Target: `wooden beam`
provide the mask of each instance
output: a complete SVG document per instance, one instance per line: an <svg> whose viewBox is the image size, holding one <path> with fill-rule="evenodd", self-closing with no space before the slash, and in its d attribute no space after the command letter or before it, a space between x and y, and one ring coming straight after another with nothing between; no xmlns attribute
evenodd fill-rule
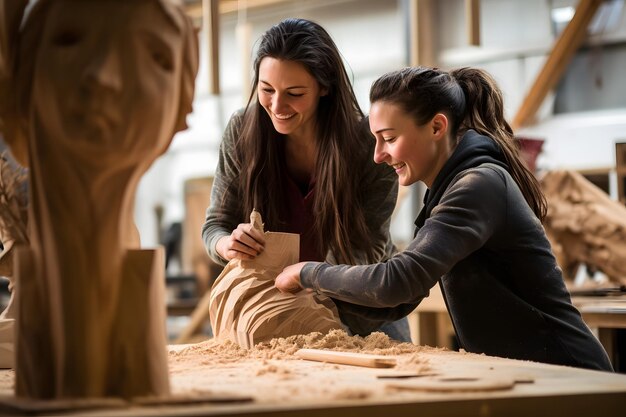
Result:
<svg viewBox="0 0 626 417"><path fill-rule="evenodd" d="M225 14L238 12L239 8L238 0L219 0L219 14ZM245 8L250 9L271 6L282 3L288 2L290 0L247 0ZM193 18L198 18L202 17L202 4L204 0L198 0L195 2L185 4L184 8L188 15Z"/></svg>
<svg viewBox="0 0 626 417"><path fill-rule="evenodd" d="M409 9L409 62L411 66L416 66L420 65L427 66L436 66L434 42L433 41L436 37L433 35L434 31L433 23L435 20L435 9L432 0L410 0L408 5Z"/></svg>
<svg viewBox="0 0 626 417"><path fill-rule="evenodd" d="M207 49L208 63L208 93L216 95L220 93L219 78L219 13L218 8L219 4L219 0L203 0L202 6L203 22L203 30Z"/></svg>
<svg viewBox="0 0 626 417"><path fill-rule="evenodd" d="M466 25L468 40L469 45L478 46L480 45L480 0L465 0L466 16Z"/></svg>
<svg viewBox="0 0 626 417"><path fill-rule="evenodd" d="M603 0L580 0L575 13L573 17L555 43L548 57L520 107L511 125L514 130L531 123L536 113L546 96L557 84L574 54L586 37L588 25Z"/></svg>

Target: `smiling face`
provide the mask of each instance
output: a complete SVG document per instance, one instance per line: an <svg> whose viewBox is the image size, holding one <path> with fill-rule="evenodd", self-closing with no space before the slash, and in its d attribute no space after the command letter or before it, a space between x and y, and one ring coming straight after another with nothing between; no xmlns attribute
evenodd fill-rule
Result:
<svg viewBox="0 0 626 417"><path fill-rule="evenodd" d="M398 176L400 184L405 186L410 185L418 181L423 181L429 188L451 152L446 135L447 129L447 119L443 114L439 113L431 120L424 125L418 126L412 117L406 113L398 106L392 103L383 101L377 101L371 105L369 121L370 128L376 139L376 145L374 159L376 163L386 163L394 168Z"/></svg>
<svg viewBox="0 0 626 417"><path fill-rule="evenodd" d="M179 104L182 40L180 32L164 13L156 1L60 0L51 5L45 23L35 69L32 101L41 131L69 152L93 160L106 161L108 156L117 160L142 161L148 156L156 156L168 146L173 134Z"/></svg>
<svg viewBox="0 0 626 417"><path fill-rule="evenodd" d="M268 113L277 132L285 135L308 136L314 132L318 104L320 98L323 94L318 83L302 64L292 61L281 60L265 56L261 61L259 67L259 81L257 89L259 102Z"/></svg>

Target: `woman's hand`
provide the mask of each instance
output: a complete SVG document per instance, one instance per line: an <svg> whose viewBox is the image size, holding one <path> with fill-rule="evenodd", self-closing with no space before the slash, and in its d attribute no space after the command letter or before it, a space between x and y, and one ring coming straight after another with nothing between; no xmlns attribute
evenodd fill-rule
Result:
<svg viewBox="0 0 626 417"><path fill-rule="evenodd" d="M302 269L306 262L301 262L296 264L288 266L276 277L275 282L275 287L282 292L289 293L294 293L299 292L303 288L300 283L300 273Z"/></svg>
<svg viewBox="0 0 626 417"><path fill-rule="evenodd" d="M265 243L264 234L257 229L253 227L252 223L241 223L229 236L225 236L219 239L216 246L216 250L222 258L228 261L234 259L249 260L253 259L263 251Z"/></svg>

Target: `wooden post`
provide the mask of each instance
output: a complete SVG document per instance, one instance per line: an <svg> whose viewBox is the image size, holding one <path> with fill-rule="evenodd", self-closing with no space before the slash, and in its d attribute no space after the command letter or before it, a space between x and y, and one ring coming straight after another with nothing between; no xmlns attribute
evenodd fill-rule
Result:
<svg viewBox="0 0 626 417"><path fill-rule="evenodd" d="M432 0L409 0L409 60L410 66L416 66L421 65L428 66L432 66L436 65L435 49L432 41L435 37L433 36L434 8Z"/></svg>
<svg viewBox="0 0 626 417"><path fill-rule="evenodd" d="M536 112L549 92L556 86L572 57L585 38L587 28L596 11L603 0L580 0L575 13L572 19L557 40L554 46L512 122L512 128L515 130L532 122Z"/></svg>
<svg viewBox="0 0 626 417"><path fill-rule="evenodd" d="M626 142L615 143L616 164L617 184L617 189L618 199L622 204L626 204Z"/></svg>
<svg viewBox="0 0 626 417"><path fill-rule="evenodd" d="M203 17L203 27L207 50L208 64L208 93L216 95L220 93L219 72L219 11L218 6L219 0L203 0L203 5L202 9Z"/></svg>
<svg viewBox="0 0 626 417"><path fill-rule="evenodd" d="M242 98L243 106L247 104L251 91L251 85L252 81L251 72L251 50L252 24L244 20L237 23L236 30L236 36L241 60L240 60L242 75L241 79L242 83Z"/></svg>
<svg viewBox="0 0 626 417"><path fill-rule="evenodd" d="M466 12L466 26L468 37L468 41L469 45L478 46L480 45L480 0L465 0Z"/></svg>

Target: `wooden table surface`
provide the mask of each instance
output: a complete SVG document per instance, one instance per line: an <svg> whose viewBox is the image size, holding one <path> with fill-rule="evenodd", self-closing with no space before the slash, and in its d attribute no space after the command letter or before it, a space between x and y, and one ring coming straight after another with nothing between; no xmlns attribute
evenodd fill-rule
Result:
<svg viewBox="0 0 626 417"><path fill-rule="evenodd" d="M378 378L398 374L399 369L377 369L320 363L296 359L252 359L215 363L209 357L193 356L187 358L170 356L170 370L172 389L175 394L191 394L221 396L250 396L252 401L245 403L143 406L64 412L57 415L105 416L109 417L126 416L323 416L327 417L372 416L534 416L578 415L591 416L623 416L626 409L626 375L608 373L441 350L428 349L424 352L397 355L404 373L418 369L439 375L414 378ZM392 388L391 384L426 380L441 377L513 378L524 382L516 383L513 388L497 391L457 392L441 393ZM11 397L13 372L0 370L0 394ZM412 363L422 362L415 369Z"/></svg>

